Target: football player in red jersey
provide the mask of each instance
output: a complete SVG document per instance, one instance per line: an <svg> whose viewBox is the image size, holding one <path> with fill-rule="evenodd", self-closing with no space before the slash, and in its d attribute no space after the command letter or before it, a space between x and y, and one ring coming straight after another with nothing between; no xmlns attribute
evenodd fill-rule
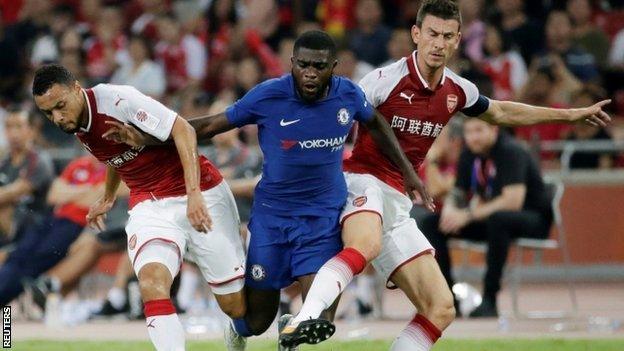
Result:
<svg viewBox="0 0 624 351"><path fill-rule="evenodd" d="M232 318L238 318L244 315L246 307L242 289L244 281L244 252L239 232L238 212L232 194L216 168L204 157L198 155L195 129L175 112L129 86L102 84L84 90L67 69L58 65L47 65L36 70L33 85L33 95L38 108L53 122L67 133L75 134L87 150L107 166L104 195L90 209L86 219L90 225L103 229L103 218L113 205L117 189L122 179L130 189L129 218L126 230L128 237L128 252L139 282L149 336L157 350L177 351L185 349L185 333L169 296L172 281L179 271L183 255L187 252L199 267L210 286L222 310ZM102 136L107 129L109 121L131 122L146 133L162 141L172 139L174 143L161 146L132 147L107 140Z"/></svg>
<svg viewBox="0 0 624 351"><path fill-rule="evenodd" d="M573 122L585 121L589 124L603 126L611 119L601 108L611 101L606 100L589 107L577 109L556 109L537 107L513 102L492 100L480 95L475 85L446 68L446 64L458 47L461 36L461 18L457 3L452 0L425 0L410 33L419 50L391 65L377 69L365 76L360 83L368 99L386 118L415 169L419 168L433 142L451 117L458 112L499 125L523 125L547 122ZM434 250L409 214L412 204L405 194L401 172L383 157L380 149L373 143L365 128L361 128L352 155L344 164L349 193L346 205L341 217L343 238L345 249L357 253L373 264L389 283L401 289L417 308L418 313L393 343L391 351L428 351L455 316L453 296L434 258ZM317 318L322 311L331 305L352 279L365 266L341 258L337 255L320 269L299 313L281 333L280 340L302 340L299 322ZM443 214L443 221L461 224L488 215L487 213ZM496 204L503 208L507 202L501 201Z"/></svg>

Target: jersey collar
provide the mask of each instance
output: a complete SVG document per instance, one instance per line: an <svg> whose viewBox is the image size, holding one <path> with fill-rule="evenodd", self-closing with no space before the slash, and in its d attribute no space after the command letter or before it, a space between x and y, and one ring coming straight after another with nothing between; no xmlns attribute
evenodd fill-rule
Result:
<svg viewBox="0 0 624 351"><path fill-rule="evenodd" d="M89 89L89 90L82 89L82 92L84 95L88 110L88 118L89 118L87 127L85 128L81 127L79 131L79 132L84 133L85 133L89 132L91 127L92 121L92 113L91 104L93 99L94 101L94 97L90 96L94 93Z"/></svg>
<svg viewBox="0 0 624 351"><path fill-rule="evenodd" d="M407 58L408 66L410 73L414 76L418 78L416 82L420 82L420 87L428 90L432 91L427 82L423 77L419 70L417 65L416 56L417 50L414 50L411 55ZM436 88L436 90L440 89L443 85L445 81L446 75L446 71L444 68L440 82Z"/></svg>

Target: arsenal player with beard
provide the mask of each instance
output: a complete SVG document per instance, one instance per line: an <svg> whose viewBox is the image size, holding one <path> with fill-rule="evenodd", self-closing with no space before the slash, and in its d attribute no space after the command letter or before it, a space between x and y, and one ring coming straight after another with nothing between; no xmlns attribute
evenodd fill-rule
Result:
<svg viewBox="0 0 624 351"><path fill-rule="evenodd" d="M246 307L242 289L244 280L244 252L239 232L239 219L233 196L216 168L204 156L198 156L195 129L176 113L130 86L101 84L89 89L83 89L70 72L60 65L46 65L35 71L33 86L34 100L39 109L62 130L77 137L88 151L107 166L104 194L90 208L87 218L89 225L103 229L103 218L113 205L117 189L122 179L130 189L129 218L126 230L128 237L128 252L139 282L149 336L157 350L177 351L185 349L185 333L170 298L170 290L173 279L179 271L183 256L188 251L209 284L222 310L232 318L238 318L244 315ZM170 145L133 147L104 139L103 135L111 122L131 123L146 133L162 141L173 140Z"/></svg>
<svg viewBox="0 0 624 351"><path fill-rule="evenodd" d="M352 155L343 165L348 187L348 198L341 217L343 242L346 251L359 253L360 260L345 259L341 252L326 263L319 271L300 312L280 334L280 340L284 346L293 346L302 342L316 342L304 338L298 323L318 319L321 312L331 304L360 270L370 261L391 286L400 288L417 308L418 313L393 343L391 351L423 351L429 349L455 317L453 296L434 258L434 250L409 214L412 204L404 192L402 172L382 155L382 151L373 142L367 128L361 128ZM475 85L446 68L446 63L458 47L461 36L461 18L457 3L452 0L425 0L419 11L416 24L411 29L412 38L419 48L411 54L388 66L377 69L365 76L360 83L369 101L385 117L415 169L420 166L433 142L452 116L458 112L499 125L524 125L548 122L585 122L603 127L611 119L601 108L611 101L606 100L589 107L577 109L557 109L537 107L513 102L492 100L479 94ZM449 227L461 225L487 214L474 212L448 213L442 212L442 225ZM508 202L502 201L495 206L506 207Z"/></svg>

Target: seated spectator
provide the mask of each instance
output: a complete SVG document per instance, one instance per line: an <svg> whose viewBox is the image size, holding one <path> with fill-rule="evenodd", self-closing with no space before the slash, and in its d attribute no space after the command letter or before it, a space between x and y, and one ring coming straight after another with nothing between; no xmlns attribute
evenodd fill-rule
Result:
<svg viewBox="0 0 624 351"><path fill-rule="evenodd" d="M86 225L86 216L89 207L102 194L106 171L106 167L91 156L85 156L71 162L53 183L48 194L48 204L55 206L54 213L46 216L42 225L30 226L21 236L16 243L15 249L10 252L5 262L0 269L0 303L5 306L22 292L22 279L34 278L51 268L63 258L70 246L78 237Z"/></svg>
<svg viewBox="0 0 624 351"><path fill-rule="evenodd" d="M135 35L130 38L128 49L130 59L130 63L118 68L111 79L111 84L131 85L143 93L157 100L161 98L165 91L166 85L166 80L162 67L153 61L153 54L150 44L145 37Z"/></svg>
<svg viewBox="0 0 624 351"><path fill-rule="evenodd" d="M613 167L614 161L614 154L611 152L576 151L572 156L569 165L570 169L608 169ZM612 139L605 129L592 126L588 124L583 123L574 125L567 140L574 141L608 141ZM572 107L577 107L588 106L603 100L604 93L600 91L602 89L595 87L587 86L576 93L573 97L573 102Z"/></svg>
<svg viewBox="0 0 624 351"><path fill-rule="evenodd" d="M608 52L610 44L609 38L604 31L592 23L592 10L590 0L568 0L567 5L567 11L573 23L573 42L577 45L585 50L592 55L595 59L597 66L602 68L606 67Z"/></svg>
<svg viewBox="0 0 624 351"><path fill-rule="evenodd" d="M594 56L579 46L574 44L573 29L570 18L566 12L555 10L549 14L546 24L546 50L539 56L535 59L540 60L549 57L557 56L561 58L568 70L578 79L583 82L596 81L600 79L599 74Z"/></svg>
<svg viewBox="0 0 624 351"><path fill-rule="evenodd" d="M499 28L493 25L486 26L486 34L483 48L486 56L483 62L483 70L490 78L493 84L494 98L498 100L514 100L517 93L524 85L527 79L527 69L524 61L519 53L511 49L507 43L502 40L502 34Z"/></svg>
<svg viewBox="0 0 624 351"><path fill-rule="evenodd" d="M461 46L461 54L474 62L481 62L484 57L482 48L486 33L486 26L482 19L483 4L484 0L461 0L459 2L462 19L462 29L461 27L462 36L460 44Z"/></svg>
<svg viewBox="0 0 624 351"><path fill-rule="evenodd" d="M339 76L343 76L350 79L356 83L360 81L364 76L376 68L363 61L358 60L352 50L347 49L343 49L337 53L337 57L338 63L334 70L334 74Z"/></svg>
<svg viewBox="0 0 624 351"><path fill-rule="evenodd" d="M4 159L0 160L0 246L13 241L20 236L30 227L39 225L45 216L48 208L45 201L45 197L53 175L53 166L48 154L41 150L36 150L33 145L34 135L32 120L26 111L18 110L12 110L4 117L4 125L9 152Z"/></svg>
<svg viewBox="0 0 624 351"><path fill-rule="evenodd" d="M349 45L358 59L366 62L376 68L388 59L388 54L386 50L386 46L391 36L391 30L382 23L383 15L382 9L378 0L359 0L356 9L357 26L349 35Z"/></svg>
<svg viewBox="0 0 624 351"><path fill-rule="evenodd" d="M454 284L451 274L451 266L447 240L454 237L487 242L486 273L484 279L484 292L482 304L469 315L473 317L493 317L498 315L496 300L511 241L524 234L537 238L546 238L549 233L552 220L552 212L549 199L537 164L526 150L505 134L499 132L498 128L476 118L470 118L464 122L464 138L467 146L462 152L458 165L455 186L445 201L441 214L432 214L420 222L419 226L436 250L436 258L450 287Z"/></svg>
<svg viewBox="0 0 624 351"><path fill-rule="evenodd" d="M387 45L388 55L389 53L389 59L380 65L380 67L386 66L391 64L401 59L401 58L409 56L415 48L415 45L413 41L409 30L405 29L394 29L391 38Z"/></svg>
<svg viewBox="0 0 624 351"><path fill-rule="evenodd" d="M516 48L521 54L526 63L530 62L534 55L543 48L543 29L538 21L528 16L525 7L525 0L496 0L495 3L500 15L500 19L499 23L503 33L503 41L507 43L512 47Z"/></svg>
<svg viewBox="0 0 624 351"><path fill-rule="evenodd" d="M84 43L86 54L86 71L92 85L100 83L108 82L115 70L118 66L128 64L129 59L127 51L127 38L123 31L124 26L124 22L121 10L113 5L102 9L96 25L92 30L93 36L87 39Z"/></svg>

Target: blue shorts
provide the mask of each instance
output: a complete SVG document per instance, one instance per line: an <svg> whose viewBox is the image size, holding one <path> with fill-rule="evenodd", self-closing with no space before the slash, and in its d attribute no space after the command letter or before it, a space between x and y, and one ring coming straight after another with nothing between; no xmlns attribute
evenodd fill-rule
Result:
<svg viewBox="0 0 624 351"><path fill-rule="evenodd" d="M336 211L328 216L323 217L315 216L293 216L287 217L253 212L248 226L250 238L247 259L246 280L245 284L255 289L266 290L278 290L288 286L301 276L317 273L322 265L342 250L343 246L339 222L340 211Z"/></svg>

